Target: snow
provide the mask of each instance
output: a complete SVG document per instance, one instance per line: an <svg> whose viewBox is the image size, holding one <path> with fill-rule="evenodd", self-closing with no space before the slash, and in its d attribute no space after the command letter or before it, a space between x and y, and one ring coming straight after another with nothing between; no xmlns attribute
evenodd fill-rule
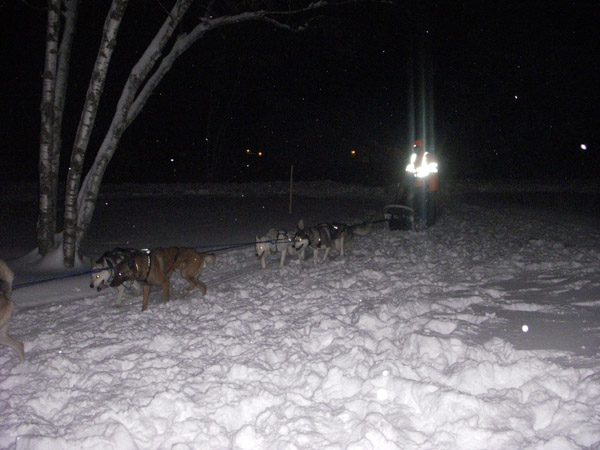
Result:
<svg viewBox="0 0 600 450"><path fill-rule="evenodd" d="M265 271L254 256L253 239L273 227L293 228L301 217L307 223L332 220L350 223L380 219L391 194L390 189L307 182L297 183L290 215L286 183L105 186L86 245L91 260L115 246L153 247L175 245L217 249L217 264L206 267L199 277L209 288L205 298L198 292L179 298L186 284L177 274L172 277L172 302L165 304L160 291L152 289L148 311L141 313L141 298L125 297L122 308L115 307L116 290L93 291L89 286L88 259L72 273L64 273L57 256L42 262L29 253L35 244L35 190L21 188L5 193L0 252L16 272L11 334L25 343L26 359L21 365L9 349L0 346L0 449L344 449L575 449L600 447L600 219L594 209L578 207L599 191L558 187L476 184L447 185L439 223L424 232L390 231L379 223L369 235L355 238L343 259L338 256L318 265L291 256L280 269L278 256L269 257Z"/></svg>

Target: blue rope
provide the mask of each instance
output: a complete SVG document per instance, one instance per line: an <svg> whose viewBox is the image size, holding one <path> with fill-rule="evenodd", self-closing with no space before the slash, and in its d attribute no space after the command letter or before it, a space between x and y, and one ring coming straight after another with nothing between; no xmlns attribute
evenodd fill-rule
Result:
<svg viewBox="0 0 600 450"><path fill-rule="evenodd" d="M254 245L258 243L266 243L275 244L281 242L289 242L289 239L271 239L273 240L255 241L251 242L233 243L199 246L195 247L195 249L209 249L214 252L222 251L232 249ZM34 285L56 280L69 278L97 272L104 269L91 269L83 271L60 274L54 277L45 279L22 283L13 286L14 290ZM349 226L352 228L369 223L376 223L386 221L385 220L380 220L351 225Z"/></svg>
<svg viewBox="0 0 600 450"><path fill-rule="evenodd" d="M270 240L257 241L249 242L237 243L220 244L214 245L198 246L194 248L199 249L212 249L213 252L220 251L237 248L241 247L254 245L258 243L266 243L275 244L281 242L289 242L289 239L272 239Z"/></svg>
<svg viewBox="0 0 600 450"><path fill-rule="evenodd" d="M21 283L13 286L13 290L53 281L75 277L88 274L95 273L104 269L87 269L89 270L75 272L63 273L49 278ZM245 242L236 244L234 243L201 246L195 247L196 249L209 248L215 249L212 251L222 251L256 244L258 242ZM275 243L279 240L271 240L269 241L258 241L262 243L266 242ZM285 240L280 240L278 241L282 242Z"/></svg>

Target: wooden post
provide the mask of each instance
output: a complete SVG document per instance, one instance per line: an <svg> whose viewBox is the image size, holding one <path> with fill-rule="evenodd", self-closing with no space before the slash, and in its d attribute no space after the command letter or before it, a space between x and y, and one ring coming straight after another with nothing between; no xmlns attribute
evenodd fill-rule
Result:
<svg viewBox="0 0 600 450"><path fill-rule="evenodd" d="M292 203L293 183L293 165L291 165L290 176L290 185L289 192L290 190L289 205L289 213L291 216L292 210Z"/></svg>

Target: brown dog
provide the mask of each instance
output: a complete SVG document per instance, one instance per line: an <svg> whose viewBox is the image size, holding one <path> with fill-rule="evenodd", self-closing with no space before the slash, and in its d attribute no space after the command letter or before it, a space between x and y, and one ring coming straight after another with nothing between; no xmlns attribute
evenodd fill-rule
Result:
<svg viewBox="0 0 600 450"><path fill-rule="evenodd" d="M202 294L206 295L207 286L196 278L203 267L205 262L214 263L216 259L214 254L198 252L192 248L178 247L163 248L141 253L121 262L116 266L114 279L111 283L112 288L118 286L123 282L136 280L142 283L143 291L143 299L142 312L147 309L149 294L151 285L161 285L163 290L165 301L169 303L169 289L170 277L175 270L180 270L181 276L188 281L189 285L185 292L184 296L199 285L202 290Z"/></svg>
<svg viewBox="0 0 600 450"><path fill-rule="evenodd" d="M13 349L17 355L20 361L24 361L24 347L23 343L12 338L8 333L9 324L13 309L13 302L11 301L12 285L14 274L7 264L2 260L0 260L0 344L7 346Z"/></svg>

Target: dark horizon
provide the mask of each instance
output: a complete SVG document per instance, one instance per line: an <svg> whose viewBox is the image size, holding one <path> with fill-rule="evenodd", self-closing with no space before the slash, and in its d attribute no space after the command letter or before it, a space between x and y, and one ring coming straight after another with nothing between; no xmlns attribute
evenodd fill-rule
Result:
<svg viewBox="0 0 600 450"><path fill-rule="evenodd" d="M594 82L599 60L588 48L597 48L595 25L599 8L584 2L536 9L518 2L492 6L444 5L426 1L419 6L357 5L328 9L315 27L303 33L290 33L256 21L211 32L180 58L123 137L104 178L108 181L170 182L187 181L247 181L288 179L291 164L298 179L325 179L372 184L393 182L401 173L413 137L424 134L418 128L420 112L410 112L410 104L420 104L421 80L425 80L428 117L434 128L425 141L438 156L447 175L462 178L507 178L569 179L598 177L599 169L597 95ZM46 13L13 4L0 7L4 20L2 46L11 63L5 66L2 95L5 100L2 123L3 180L36 180L39 145L39 121ZM76 88L68 93L61 169L64 174L96 50L107 5L82 5L69 82ZM106 128L121 90L110 83L126 76L161 19L162 10L155 5L130 5L124 21L97 120L98 131ZM220 173L206 173L206 143L218 140L221 150ZM95 132L88 151L88 163L102 136Z"/></svg>

